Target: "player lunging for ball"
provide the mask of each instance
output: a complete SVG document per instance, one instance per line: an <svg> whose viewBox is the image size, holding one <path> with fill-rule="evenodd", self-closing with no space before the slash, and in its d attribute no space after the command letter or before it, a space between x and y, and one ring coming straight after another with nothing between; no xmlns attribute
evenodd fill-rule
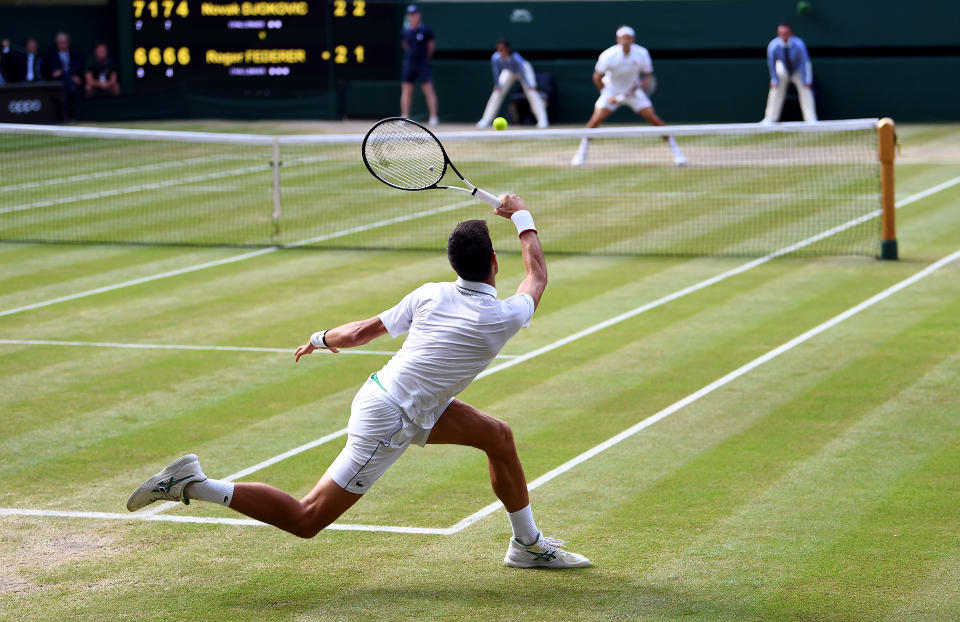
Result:
<svg viewBox="0 0 960 622"><path fill-rule="evenodd" d="M617 44L602 52L595 67L593 82L600 92L591 118L586 125L588 129L597 127L622 105L626 104L652 125L661 126L667 125L656 113L646 92L652 84L653 74L652 60L647 49L636 44L634 30L628 26L621 26L616 32ZM589 138L583 138L571 162L572 166L581 166L584 162L589 144ZM666 140L673 151L674 161L678 166L685 166L686 159L672 136L665 136ZM640 74L645 74L641 82Z"/></svg>
<svg viewBox="0 0 960 622"><path fill-rule="evenodd" d="M496 215L512 219L519 232L526 275L515 295L500 301L494 285L499 266L485 221L471 220L460 223L449 236L447 248L449 262L459 278L454 282L428 283L411 292L394 307L374 317L316 333L295 352L296 360L323 347L335 353L340 349L362 345L387 333L394 337L409 333L401 349L384 367L366 380L352 403L346 446L317 484L301 501L268 484L219 481L206 478L195 455L183 456L139 486L126 502L132 512L158 500L215 502L306 539L313 536L348 510L404 452L410 444L458 444L477 448L486 452L493 491L505 506L513 531L504 562L510 566L564 568L590 566L588 558L563 550L563 541L543 536L535 525L521 463L508 425L455 398L494 359L509 338L528 325L548 281L545 260L533 220L522 199L514 195L503 195Z"/></svg>

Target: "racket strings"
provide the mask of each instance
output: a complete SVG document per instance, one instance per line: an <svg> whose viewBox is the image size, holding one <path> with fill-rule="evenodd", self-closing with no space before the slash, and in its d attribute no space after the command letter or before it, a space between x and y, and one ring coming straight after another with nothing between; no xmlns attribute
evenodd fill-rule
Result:
<svg viewBox="0 0 960 622"><path fill-rule="evenodd" d="M382 181L397 187L413 190L427 188L437 183L444 175L446 159L439 143L433 136L418 125L402 119L394 119L377 125L369 134L364 145L364 157L372 173Z"/></svg>

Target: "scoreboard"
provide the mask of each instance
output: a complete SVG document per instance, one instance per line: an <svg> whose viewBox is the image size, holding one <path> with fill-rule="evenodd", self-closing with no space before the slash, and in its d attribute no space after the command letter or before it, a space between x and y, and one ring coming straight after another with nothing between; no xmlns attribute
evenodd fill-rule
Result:
<svg viewBox="0 0 960 622"><path fill-rule="evenodd" d="M331 87L330 80L371 79L392 79L397 77L400 19L396 3L359 0L243 1L214 0L118 0L121 49L121 66L132 67L134 88L139 91L153 91L186 86L213 90L276 89L325 89Z"/></svg>

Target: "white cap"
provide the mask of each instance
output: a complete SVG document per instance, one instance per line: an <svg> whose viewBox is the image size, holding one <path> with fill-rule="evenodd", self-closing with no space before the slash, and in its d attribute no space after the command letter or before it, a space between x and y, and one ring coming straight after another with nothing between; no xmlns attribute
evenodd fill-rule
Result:
<svg viewBox="0 0 960 622"><path fill-rule="evenodd" d="M619 28L616 32L616 36L619 37L624 35L628 35L635 38L635 33L633 29L629 26L624 25Z"/></svg>

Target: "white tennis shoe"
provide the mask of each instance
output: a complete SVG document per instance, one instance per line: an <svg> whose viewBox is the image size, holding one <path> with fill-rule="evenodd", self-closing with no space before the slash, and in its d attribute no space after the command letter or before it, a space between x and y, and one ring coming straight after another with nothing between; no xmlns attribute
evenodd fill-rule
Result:
<svg viewBox="0 0 960 622"><path fill-rule="evenodd" d="M674 159L675 165L681 167L686 166L687 160L683 154L679 152L675 154Z"/></svg>
<svg viewBox="0 0 960 622"><path fill-rule="evenodd" d="M507 553L504 559L506 565L518 568L531 568L538 567L559 569L588 567L592 564L587 558L581 555L567 551L562 548L566 543L562 540L543 536L542 532L535 543L529 546L521 544L516 538L511 538Z"/></svg>
<svg viewBox="0 0 960 622"><path fill-rule="evenodd" d="M207 478L200 467L196 454L189 454L178 459L140 485L128 498L126 506L129 511L136 511L158 500L180 501L189 505L189 500L184 493L185 487L191 483L205 481Z"/></svg>

